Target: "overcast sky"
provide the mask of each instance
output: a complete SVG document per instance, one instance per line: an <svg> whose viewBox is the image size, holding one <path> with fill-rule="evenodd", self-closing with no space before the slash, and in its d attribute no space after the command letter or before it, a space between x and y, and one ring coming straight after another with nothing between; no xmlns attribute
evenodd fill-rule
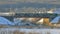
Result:
<svg viewBox="0 0 60 34"><path fill-rule="evenodd" d="M56 4L60 4L60 0L0 0L0 4L3 4L8 2L8 3L12 1L12 2L16 3L17 2L33 2L31 3L35 2L40 3L45 3Z"/></svg>

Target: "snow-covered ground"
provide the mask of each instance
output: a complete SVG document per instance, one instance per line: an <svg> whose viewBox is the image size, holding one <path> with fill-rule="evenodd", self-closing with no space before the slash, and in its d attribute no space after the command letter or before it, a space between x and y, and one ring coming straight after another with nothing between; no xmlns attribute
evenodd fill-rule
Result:
<svg viewBox="0 0 60 34"><path fill-rule="evenodd" d="M0 28L0 33L1 34L1 32L7 32L3 34L9 34L7 33L13 34L14 31L25 32L25 34L28 34L30 31L30 33L34 33L38 34L36 33L43 34L49 34L47 33L52 34L60 34L60 29L26 29L20 28L22 29L18 28Z"/></svg>
<svg viewBox="0 0 60 34"><path fill-rule="evenodd" d="M60 19L60 16L58 16L52 20L51 23L58 23Z"/></svg>
<svg viewBox="0 0 60 34"><path fill-rule="evenodd" d="M13 22L12 22L7 19L3 17L0 17L0 26L1 24L6 25L14 25Z"/></svg>

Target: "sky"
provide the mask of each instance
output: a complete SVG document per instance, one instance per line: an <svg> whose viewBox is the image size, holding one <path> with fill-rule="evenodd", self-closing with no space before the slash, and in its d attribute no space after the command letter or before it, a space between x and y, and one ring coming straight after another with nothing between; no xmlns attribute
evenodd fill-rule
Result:
<svg viewBox="0 0 60 34"><path fill-rule="evenodd" d="M56 4L60 4L60 0L0 0L0 3L3 4L8 2L8 3L12 1L13 2L30 2L35 3L33 2L41 3L45 3Z"/></svg>

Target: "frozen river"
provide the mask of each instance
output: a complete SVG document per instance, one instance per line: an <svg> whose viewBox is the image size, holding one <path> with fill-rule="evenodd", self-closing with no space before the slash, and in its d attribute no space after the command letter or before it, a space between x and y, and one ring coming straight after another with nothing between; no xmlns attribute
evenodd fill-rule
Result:
<svg viewBox="0 0 60 34"><path fill-rule="evenodd" d="M0 34L13 34L14 31L17 31L24 32L24 34L32 33L32 34L36 33L34 34L60 34L60 29L29 29L17 28L0 28Z"/></svg>

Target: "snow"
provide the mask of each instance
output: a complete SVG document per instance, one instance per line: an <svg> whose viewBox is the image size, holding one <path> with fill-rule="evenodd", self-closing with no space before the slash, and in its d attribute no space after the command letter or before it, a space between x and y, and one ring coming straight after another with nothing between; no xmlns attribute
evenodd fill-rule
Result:
<svg viewBox="0 0 60 34"><path fill-rule="evenodd" d="M58 16L52 20L51 23L58 23L58 22L60 18L60 16Z"/></svg>
<svg viewBox="0 0 60 34"><path fill-rule="evenodd" d="M7 24L12 25L13 25L13 22L12 22L7 19L3 17L0 17L0 24L2 24L9 25Z"/></svg>
<svg viewBox="0 0 60 34"><path fill-rule="evenodd" d="M11 33L11 32L14 32L14 31L20 31L20 32L24 32L27 34L30 32L32 33L33 32L33 33L42 33L42 34L47 34L48 31L50 34L60 34L60 29L23 29L23 28L20 29L20 28L2 28L2 29L0 28L1 30L0 30L0 33L5 31L6 32L9 33L9 32ZM11 31L11 32L10 32Z"/></svg>

